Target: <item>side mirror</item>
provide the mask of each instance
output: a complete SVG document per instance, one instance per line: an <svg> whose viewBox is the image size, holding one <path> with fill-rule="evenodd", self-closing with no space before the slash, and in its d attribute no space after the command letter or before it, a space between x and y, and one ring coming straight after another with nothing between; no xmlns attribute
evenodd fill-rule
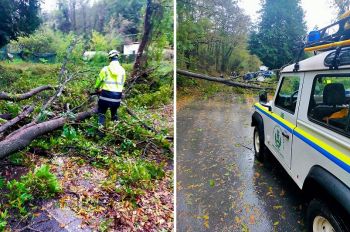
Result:
<svg viewBox="0 0 350 232"><path fill-rule="evenodd" d="M272 111L272 107L271 106L267 104L267 91L265 90L259 93L259 102L262 106L267 107L270 112Z"/></svg>
<svg viewBox="0 0 350 232"><path fill-rule="evenodd" d="M266 104L267 102L267 92L265 91L263 91L259 93L259 103L261 103Z"/></svg>

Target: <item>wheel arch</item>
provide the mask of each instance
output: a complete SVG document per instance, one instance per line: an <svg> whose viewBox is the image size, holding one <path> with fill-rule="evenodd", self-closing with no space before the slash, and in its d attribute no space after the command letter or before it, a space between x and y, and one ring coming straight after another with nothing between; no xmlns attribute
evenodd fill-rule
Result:
<svg viewBox="0 0 350 232"><path fill-rule="evenodd" d="M258 112L254 112L252 116L252 120L251 125L253 127L258 127L260 133L261 133L263 141L265 141L264 126L263 118L262 117Z"/></svg>
<svg viewBox="0 0 350 232"><path fill-rule="evenodd" d="M303 184L302 190L309 200L314 197L319 197L329 201L338 204L350 217L350 188L348 187L340 180L332 174L320 166L317 165L311 168L308 175L305 180Z"/></svg>

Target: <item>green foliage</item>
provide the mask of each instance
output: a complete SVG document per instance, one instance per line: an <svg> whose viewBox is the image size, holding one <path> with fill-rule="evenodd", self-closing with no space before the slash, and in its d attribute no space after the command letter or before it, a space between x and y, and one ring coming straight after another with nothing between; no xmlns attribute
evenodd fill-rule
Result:
<svg viewBox="0 0 350 232"><path fill-rule="evenodd" d="M8 214L7 210L2 211L1 208L2 208L0 204L0 231L4 231L6 227L7 224Z"/></svg>
<svg viewBox="0 0 350 232"><path fill-rule="evenodd" d="M46 199L54 196L61 191L59 183L56 176L51 173L48 165L43 165L34 171L27 174L21 177L20 180L12 180L8 182L6 186L9 192L7 195L8 201L10 206L18 210L22 215L27 213L26 204L35 198Z"/></svg>
<svg viewBox="0 0 350 232"><path fill-rule="evenodd" d="M243 72L258 68L259 62L256 57L251 56L247 50L247 33L250 21L249 17L241 12L244 12L238 5L237 1L226 0L217 2L207 0L203 1L193 0L188 1L179 1L177 5L178 22L177 35L177 67L194 70L199 69L203 72L207 71L217 73L222 73L234 71ZM254 62L250 62L253 58Z"/></svg>
<svg viewBox="0 0 350 232"><path fill-rule="evenodd" d="M61 188L56 176L50 172L50 167L47 165L43 165L34 172L30 172L25 176L20 179L26 184L26 185L30 190L31 194L35 195L34 196L46 199L54 196L61 191Z"/></svg>
<svg viewBox="0 0 350 232"><path fill-rule="evenodd" d="M4 105L4 109L14 117L16 117L19 113L21 111L21 107L17 104L12 102L5 102Z"/></svg>
<svg viewBox="0 0 350 232"><path fill-rule="evenodd" d="M138 186L148 182L154 179L159 179L165 176L163 168L156 165L147 161L139 160L135 162L129 161L122 161L118 160L121 162L116 162L112 168L115 168L112 173L118 173L118 179L122 185L127 185Z"/></svg>
<svg viewBox="0 0 350 232"><path fill-rule="evenodd" d="M15 180L13 180L7 183L7 187L9 191L9 195L8 193L7 196L9 200L9 205L14 208L16 208L19 212L22 215L27 213L27 211L25 207L25 204L29 201L33 199L33 195L31 194L30 193L28 188L27 188L25 183Z"/></svg>
<svg viewBox="0 0 350 232"><path fill-rule="evenodd" d="M132 105L137 106L149 106L147 107L165 105L171 103L172 99L172 87L169 85L165 85L160 87L158 91L149 93L141 94L138 95L129 101Z"/></svg>
<svg viewBox="0 0 350 232"><path fill-rule="evenodd" d="M164 58L164 48L169 48L173 46L174 42L173 25L174 27L173 16L173 8L168 6L173 6L173 1L170 0L160 1L158 7L154 14L152 18L153 29L152 34L152 40L146 54L149 60L148 63L157 63L161 62Z"/></svg>
<svg viewBox="0 0 350 232"><path fill-rule="evenodd" d="M11 50L16 51L22 51L26 53L42 53L55 52L55 47L54 41L55 43L55 37L53 32L49 30L41 29L29 36L22 36L12 41L11 42L10 47L11 45Z"/></svg>
<svg viewBox="0 0 350 232"><path fill-rule="evenodd" d="M290 63L295 57L298 51L298 44L303 38L306 33L306 28L304 18L304 14L299 0L281 0L283 1L266 0L261 11L262 13L261 20L256 31L253 31L249 41L249 48L252 53L257 55L265 65L272 69L280 68L284 65Z"/></svg>
<svg viewBox="0 0 350 232"><path fill-rule="evenodd" d="M96 53L96 55L91 59L89 63L91 64L103 66L107 64L108 64L109 60L107 55L106 54Z"/></svg>
<svg viewBox="0 0 350 232"><path fill-rule="evenodd" d="M14 52L22 51L26 54L30 55L34 53L56 53L57 55L56 62L61 62L66 55L68 47L69 47L76 36L72 33L68 34L65 34L59 31L54 31L51 29L46 27L42 27L34 33L29 36L22 36L15 40L11 41L9 49ZM82 55L84 48L84 41L80 38L76 44L72 52L69 57L71 62L82 62ZM48 62L44 59L39 60L40 62L44 63Z"/></svg>
<svg viewBox="0 0 350 232"><path fill-rule="evenodd" d="M5 185L5 181L1 176L0 179L0 191Z"/></svg>
<svg viewBox="0 0 350 232"><path fill-rule="evenodd" d="M118 1L108 1L106 7L107 15L110 24L114 24L121 30L126 34L135 34L140 33L140 26L142 22L142 10L145 5L146 1L144 0L122 0Z"/></svg>
<svg viewBox="0 0 350 232"><path fill-rule="evenodd" d="M7 44L11 39L16 39L19 35L24 34L26 35L32 33L39 26L41 21L38 15L40 8L40 0L19 0L15 1L11 0L2 0L0 6L0 26L1 30L0 37L0 48Z"/></svg>
<svg viewBox="0 0 350 232"><path fill-rule="evenodd" d="M139 159L140 160L125 160L119 156L116 161L111 164L109 170L109 176L108 180L104 182L104 188L111 189L121 194L123 200L127 200L136 205L136 199L138 195L143 194L143 189L146 189L152 186L151 184L153 180L162 179L165 175L164 169L162 165L158 165L155 163ZM118 183L119 187L115 188L115 183Z"/></svg>
<svg viewBox="0 0 350 232"><path fill-rule="evenodd" d="M24 164L25 162L25 158L26 158L24 154L22 153L24 152L19 152L15 153L9 156L9 161L14 164Z"/></svg>
<svg viewBox="0 0 350 232"><path fill-rule="evenodd" d="M73 140L73 139L77 138L77 133L74 127L69 126L65 125L63 129L63 131L62 136L69 140Z"/></svg>
<svg viewBox="0 0 350 232"><path fill-rule="evenodd" d="M108 52L109 50L116 49L119 45L119 41L116 39L112 38L110 39L103 35L98 32L94 31L92 33L92 37L90 43L90 50L97 51L103 51Z"/></svg>

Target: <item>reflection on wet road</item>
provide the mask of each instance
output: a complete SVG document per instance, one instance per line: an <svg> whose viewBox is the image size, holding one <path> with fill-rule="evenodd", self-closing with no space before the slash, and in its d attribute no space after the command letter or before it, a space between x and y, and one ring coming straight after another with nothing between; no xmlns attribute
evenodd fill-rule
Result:
<svg viewBox="0 0 350 232"><path fill-rule="evenodd" d="M254 99L237 95L219 95L206 100L200 100L193 102L177 113L177 231L290 231L303 231L303 224L302 220L303 212L302 207L303 203L301 193L296 185L275 159L270 156L264 164L255 161L252 149L252 134L253 130L250 125Z"/></svg>

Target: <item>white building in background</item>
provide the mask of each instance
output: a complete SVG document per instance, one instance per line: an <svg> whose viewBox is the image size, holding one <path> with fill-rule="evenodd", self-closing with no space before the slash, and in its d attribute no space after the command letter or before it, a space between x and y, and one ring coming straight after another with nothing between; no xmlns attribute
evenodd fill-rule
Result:
<svg viewBox="0 0 350 232"><path fill-rule="evenodd" d="M132 43L134 44L124 45L123 52L124 55L130 55L137 54L140 44L141 43Z"/></svg>

